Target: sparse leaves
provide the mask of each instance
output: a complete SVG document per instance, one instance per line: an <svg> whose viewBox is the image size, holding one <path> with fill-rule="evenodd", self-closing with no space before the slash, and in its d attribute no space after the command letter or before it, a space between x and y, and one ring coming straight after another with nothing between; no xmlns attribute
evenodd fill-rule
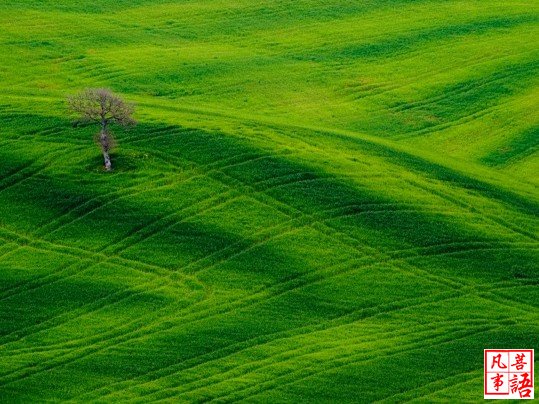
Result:
<svg viewBox="0 0 539 404"><path fill-rule="evenodd" d="M103 154L106 171L112 170L111 160L109 154L110 150L115 144L114 138L108 127L112 124L117 124L125 127L135 125L136 123L132 116L134 109L133 105L125 102L110 90L109 89L87 89L78 94L71 96L67 99L69 109L78 116L77 124L80 123L90 124L94 123L100 125L101 129L99 133L94 138L101 148Z"/></svg>
<svg viewBox="0 0 539 404"><path fill-rule="evenodd" d="M113 122L122 126L131 126L137 124L132 116L134 109L133 105L125 102L111 91L107 89L99 88L101 89L87 89L78 94L68 97L68 105L70 110L78 115L81 122L89 123L94 122L107 126Z"/></svg>

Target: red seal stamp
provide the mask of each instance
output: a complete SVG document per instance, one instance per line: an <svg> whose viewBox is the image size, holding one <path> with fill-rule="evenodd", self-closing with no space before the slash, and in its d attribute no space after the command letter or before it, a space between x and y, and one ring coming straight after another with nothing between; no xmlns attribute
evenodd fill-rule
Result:
<svg viewBox="0 0 539 404"><path fill-rule="evenodd" d="M484 399L534 399L534 349L484 349Z"/></svg>

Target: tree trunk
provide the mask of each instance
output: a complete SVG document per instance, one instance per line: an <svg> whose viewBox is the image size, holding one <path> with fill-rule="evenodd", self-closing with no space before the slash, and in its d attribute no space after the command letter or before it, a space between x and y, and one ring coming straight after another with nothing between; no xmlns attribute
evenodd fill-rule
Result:
<svg viewBox="0 0 539 404"><path fill-rule="evenodd" d="M110 140L106 130L102 130L100 136L100 143L101 145L105 168L106 171L110 171L112 170L112 166L110 157L109 153L110 147Z"/></svg>
<svg viewBox="0 0 539 404"><path fill-rule="evenodd" d="M111 171L112 169L112 167L110 157L108 152L104 150L103 149L103 154L105 167L106 171Z"/></svg>

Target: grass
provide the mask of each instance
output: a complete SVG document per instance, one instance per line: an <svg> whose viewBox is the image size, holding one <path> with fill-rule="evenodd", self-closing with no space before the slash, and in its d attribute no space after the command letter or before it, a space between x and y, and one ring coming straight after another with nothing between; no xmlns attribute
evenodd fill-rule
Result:
<svg viewBox="0 0 539 404"><path fill-rule="evenodd" d="M538 316L538 255L537 130L539 7L534 1L282 1L161 1L27 2L4 1L0 6L0 79L3 89L0 107L0 398L4 402L52 401L240 401L263 402L482 401L483 348L537 348ZM137 103L137 128L116 133L119 145L113 156L114 172L105 174L90 128L72 128L65 109L65 96L86 87L109 87Z"/></svg>

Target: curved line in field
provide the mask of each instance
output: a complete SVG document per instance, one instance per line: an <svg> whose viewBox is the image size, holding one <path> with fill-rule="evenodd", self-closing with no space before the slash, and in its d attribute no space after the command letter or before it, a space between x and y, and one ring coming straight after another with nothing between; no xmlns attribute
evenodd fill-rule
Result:
<svg viewBox="0 0 539 404"><path fill-rule="evenodd" d="M239 353L265 343L270 344L278 340L284 340L313 332L324 332L332 329L349 325L356 321L360 321L377 315L404 309L423 305L425 297L419 298L407 298L397 302L364 308L352 311L327 321L323 321L312 326L312 324L277 332L263 336L259 336L224 347L211 352L195 356L178 363L169 366L167 369L180 366L180 370L161 376L158 378L168 377L175 373L189 369L193 369L199 366L203 366L211 362L218 361L231 355ZM234 350L229 354L205 361L197 361L192 366L184 367L185 363L221 352L225 353L237 347L242 349ZM392 334L399 333L397 331L387 331L382 334ZM417 304L410 305L405 303L420 300ZM389 310L380 310L381 307L385 307ZM164 369L159 369L154 372L162 372ZM453 294L448 298L456 298ZM136 377L146 377L147 374ZM294 333L290 335L290 331L294 331ZM278 336L277 340L272 337ZM439 295L448 294L444 292ZM155 381L157 379L152 379L151 382Z"/></svg>
<svg viewBox="0 0 539 404"><path fill-rule="evenodd" d="M231 395L235 395L242 391L247 390L243 395L248 394L251 398L255 396L250 390L255 389L259 390L261 386L269 387L263 390L265 391L271 388L267 385L284 386L289 383L282 384L282 379L292 379L290 383L295 383L306 378L329 371L335 370L336 368L352 364L357 362L356 358L361 358L360 362L363 363L378 358L383 353L386 357L425 348L425 343L424 336L419 337L419 334L416 340L403 345L407 348L403 349L401 345L398 350L390 349L383 349L373 350L370 356L363 353L352 355L345 353L337 354L330 360L325 362L327 364L339 363L330 367L314 371L303 366L301 369L291 372L285 369L282 376L272 377L272 381L262 382L256 382L256 386L248 386L242 389L235 389L227 395L215 397L214 399L225 399ZM246 368L246 372L238 373L236 368L223 374L233 373L232 378L240 378L254 371L258 372L262 369L269 368L275 366L283 366L283 361L274 362L274 356L260 361L265 364L254 369L252 367L252 363L238 366L238 368ZM300 360L304 357L308 357L313 354L328 353L333 351L338 352L342 350L338 343L335 343L335 347L325 348L312 352L308 352L298 356L296 351L287 352L289 357L284 362L292 362ZM162 399L165 392L165 398L170 398L172 394L178 394L183 395L208 387L208 383L204 379L204 384L200 387L181 392L186 385L185 384L178 388L160 389L157 393L152 393ZM460 335L459 331L466 331L461 338L466 338L471 332L467 326L465 330L459 328L449 335L445 330L441 330L437 339L441 339L442 343L455 340L455 335ZM217 379L212 387L221 383L230 382L231 377L226 375L226 379L222 379L223 373L216 376L212 375L208 378L216 378L220 376L221 380ZM362 346L363 340L360 336L358 341L351 343L347 343L347 347L354 346ZM437 345L432 342L432 337L429 338L431 342L428 347ZM394 336L396 339L401 338L402 334ZM485 326L477 328L484 331ZM301 375L299 378L293 378L297 375ZM303 347L296 350L301 351ZM180 390L179 394L176 390ZM411 335L416 334L412 332Z"/></svg>
<svg viewBox="0 0 539 404"><path fill-rule="evenodd" d="M343 359L337 355L337 359L333 359L329 362L331 366L326 368L315 370L307 368L288 373L263 383L259 383L255 386L235 390L224 396L219 396L212 399L215 400L221 400L226 397L235 396L238 391L244 391L243 398L247 397L252 398L264 392L299 382L305 379L323 374L345 366L354 365L358 363L364 363L369 361L378 359L382 353L378 350L377 354L362 359L362 354L349 356L344 354ZM390 349L383 352L386 357L412 352L441 345L482 333L489 332L502 327L499 326L493 326L489 327L477 327L471 330L467 327L460 332L457 330L452 334L437 338L434 344L431 339L429 345L425 345L425 340L419 340L417 344L411 343L407 344L404 349L393 351ZM284 384L281 379L292 379ZM260 385L265 385L264 389L260 391ZM297 378L293 379L296 374L302 376ZM309 373L303 376L302 373ZM235 401L239 398L234 397ZM279 362L277 366L282 365Z"/></svg>
<svg viewBox="0 0 539 404"><path fill-rule="evenodd" d="M147 237L151 237L153 235L151 232L150 235ZM175 224L170 224L173 225ZM107 348L102 348L105 349ZM127 248L129 248L128 246ZM241 181L240 180L240 182L241 182ZM271 198L271 197L270 196L270 198ZM281 203L282 203L282 202L281 201ZM144 239L143 238L143 240L144 240ZM124 241L125 241L125 240L124 239Z"/></svg>

